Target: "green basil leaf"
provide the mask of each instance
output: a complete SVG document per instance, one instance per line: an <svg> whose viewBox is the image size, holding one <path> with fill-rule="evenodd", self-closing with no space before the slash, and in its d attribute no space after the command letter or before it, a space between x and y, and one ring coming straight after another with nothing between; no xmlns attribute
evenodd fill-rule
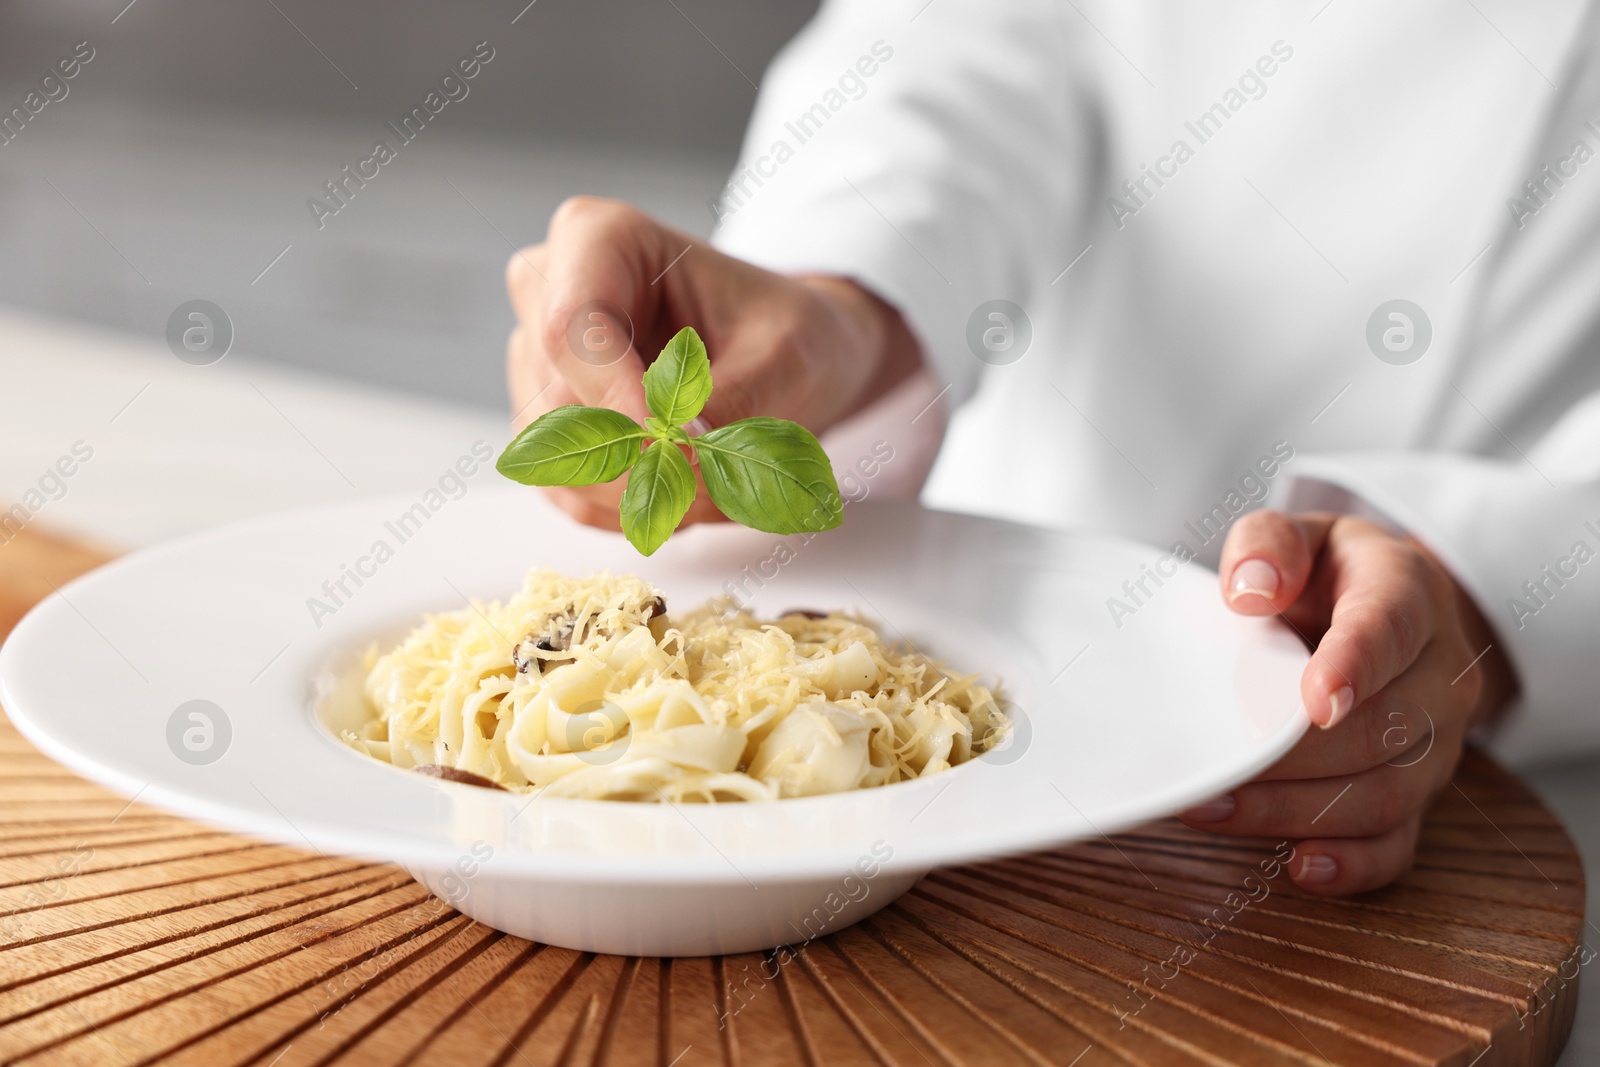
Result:
<svg viewBox="0 0 1600 1067"><path fill-rule="evenodd" d="M659 356L644 372L643 379L647 403L652 413L670 426L679 426L690 421L700 414L712 391L711 369L704 345L696 331L686 326L670 340Z"/></svg>
<svg viewBox="0 0 1600 1067"><path fill-rule="evenodd" d="M754 529L780 534L820 531L837 527L842 522L842 504L831 464L816 438L802 426L786 420L758 416L728 424L693 439L705 484L713 502L731 519Z"/></svg>
<svg viewBox="0 0 1600 1067"><path fill-rule="evenodd" d="M642 555L649 556L668 540L681 521L695 498L697 487L692 469L678 446L670 442L658 440L647 448L632 469L621 500L620 515L622 530L629 541Z"/></svg>
<svg viewBox="0 0 1600 1067"><path fill-rule="evenodd" d="M532 422L507 446L495 464L499 473L522 484L547 486L560 485L588 485L612 481L634 465L646 433L628 416L612 409L569 405L553 409Z"/></svg>

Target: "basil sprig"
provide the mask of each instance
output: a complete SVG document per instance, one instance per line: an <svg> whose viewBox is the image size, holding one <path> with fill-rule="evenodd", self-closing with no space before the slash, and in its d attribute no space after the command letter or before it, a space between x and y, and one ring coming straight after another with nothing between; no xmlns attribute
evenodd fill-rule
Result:
<svg viewBox="0 0 1600 1067"><path fill-rule="evenodd" d="M762 416L740 420L692 437L682 427L700 414L713 390L710 362L696 330L686 327L676 334L642 376L650 417L644 427L614 409L569 405L557 408L532 421L506 448L495 465L502 474L519 483L542 486L599 484L631 471L621 500L620 519L624 535L642 555L652 555L674 532L694 500L697 482L683 449L696 453L711 501L730 519L759 530L779 534L822 531L836 527L842 522L842 503L831 464L814 435L795 422Z"/></svg>

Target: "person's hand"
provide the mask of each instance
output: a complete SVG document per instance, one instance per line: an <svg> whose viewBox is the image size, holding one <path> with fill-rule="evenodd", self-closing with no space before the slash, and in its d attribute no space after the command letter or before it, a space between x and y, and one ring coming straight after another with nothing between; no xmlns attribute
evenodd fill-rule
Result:
<svg viewBox="0 0 1600 1067"><path fill-rule="evenodd" d="M1292 515L1260 510L1238 519L1226 540L1220 566L1223 594L1232 609L1247 616L1280 613L1316 649L1301 679L1301 697L1314 726L1286 756L1257 779L1181 815L1190 826L1224 834L1298 841L1287 870L1297 884L1312 893L1340 895L1381 887L1408 870L1412 862L1422 817L1431 799L1451 781L1468 730L1500 709L1515 687L1511 672L1484 618L1439 562L1416 542L1354 517L1321 513Z"/></svg>
<svg viewBox="0 0 1600 1067"><path fill-rule="evenodd" d="M715 391L692 434L756 414L795 420L818 434L888 391L917 367L921 353L897 312L856 283L839 277L779 275L748 264L661 224L623 202L578 196L563 203L552 217L546 241L513 254L507 269L508 290L518 321L508 343L508 379L515 432L551 408L574 403L615 408L642 423L648 414L640 378L645 367L681 327L694 326L706 344L715 379ZM625 478L602 486L548 488L551 497L581 522L618 529L618 507ZM684 522L721 519L702 488Z"/></svg>

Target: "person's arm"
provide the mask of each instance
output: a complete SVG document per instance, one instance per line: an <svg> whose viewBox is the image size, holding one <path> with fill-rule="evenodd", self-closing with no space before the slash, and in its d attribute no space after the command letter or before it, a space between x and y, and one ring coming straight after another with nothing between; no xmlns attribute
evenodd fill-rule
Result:
<svg viewBox="0 0 1600 1067"><path fill-rule="evenodd" d="M1069 6L1043 0L1000 4L971 0L831 0L768 69L737 166L716 207L721 219L712 242L728 253L773 270L850 277L900 310L955 406L970 393L983 366L967 341L968 320L982 303L999 298L1028 306L1084 247L1103 154L1091 95L1079 82L1082 21Z"/></svg>
<svg viewBox="0 0 1600 1067"><path fill-rule="evenodd" d="M741 163L722 202L717 249L665 226L626 204L586 197L569 201L553 216L546 242L513 255L506 278L519 323L508 348L508 377L516 426L564 403L604 405L643 417L642 369L681 326L694 325L705 340L717 385L703 417L712 426L757 413L796 420L820 435L881 398L931 357L953 407L970 389L980 364L966 345L966 321L978 304L998 296L1022 302L1066 266L1054 261L1075 239L1095 155L1081 96L1069 82L1074 60L1060 6L1040 0L994 7L973 1L834 0L782 54L766 77ZM621 482L548 492L582 522L615 528ZM586 337L631 336L619 350L586 351ZM702 493L685 521L720 517Z"/></svg>

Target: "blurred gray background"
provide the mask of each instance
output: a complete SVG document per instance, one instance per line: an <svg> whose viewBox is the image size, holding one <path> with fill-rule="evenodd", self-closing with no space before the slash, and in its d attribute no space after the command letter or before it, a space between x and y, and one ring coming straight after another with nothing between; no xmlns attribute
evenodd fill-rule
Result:
<svg viewBox="0 0 1600 1067"><path fill-rule="evenodd" d="M176 305L198 297L219 303L234 321L236 351L481 406L504 404L501 361L511 318L503 293L502 269L514 246L539 240L555 204L578 191L626 198L685 230L704 235L713 221L707 205L730 169L763 68L814 11L815 0L472 0L465 2L315 3L310 0L107 0L10 0L0 7L0 114L10 113L80 40L96 51L59 100L47 103L0 152L0 302L161 337ZM391 130L481 40L495 51L462 100L450 103L319 231L307 204L345 166L369 156L377 139L400 144Z"/></svg>

